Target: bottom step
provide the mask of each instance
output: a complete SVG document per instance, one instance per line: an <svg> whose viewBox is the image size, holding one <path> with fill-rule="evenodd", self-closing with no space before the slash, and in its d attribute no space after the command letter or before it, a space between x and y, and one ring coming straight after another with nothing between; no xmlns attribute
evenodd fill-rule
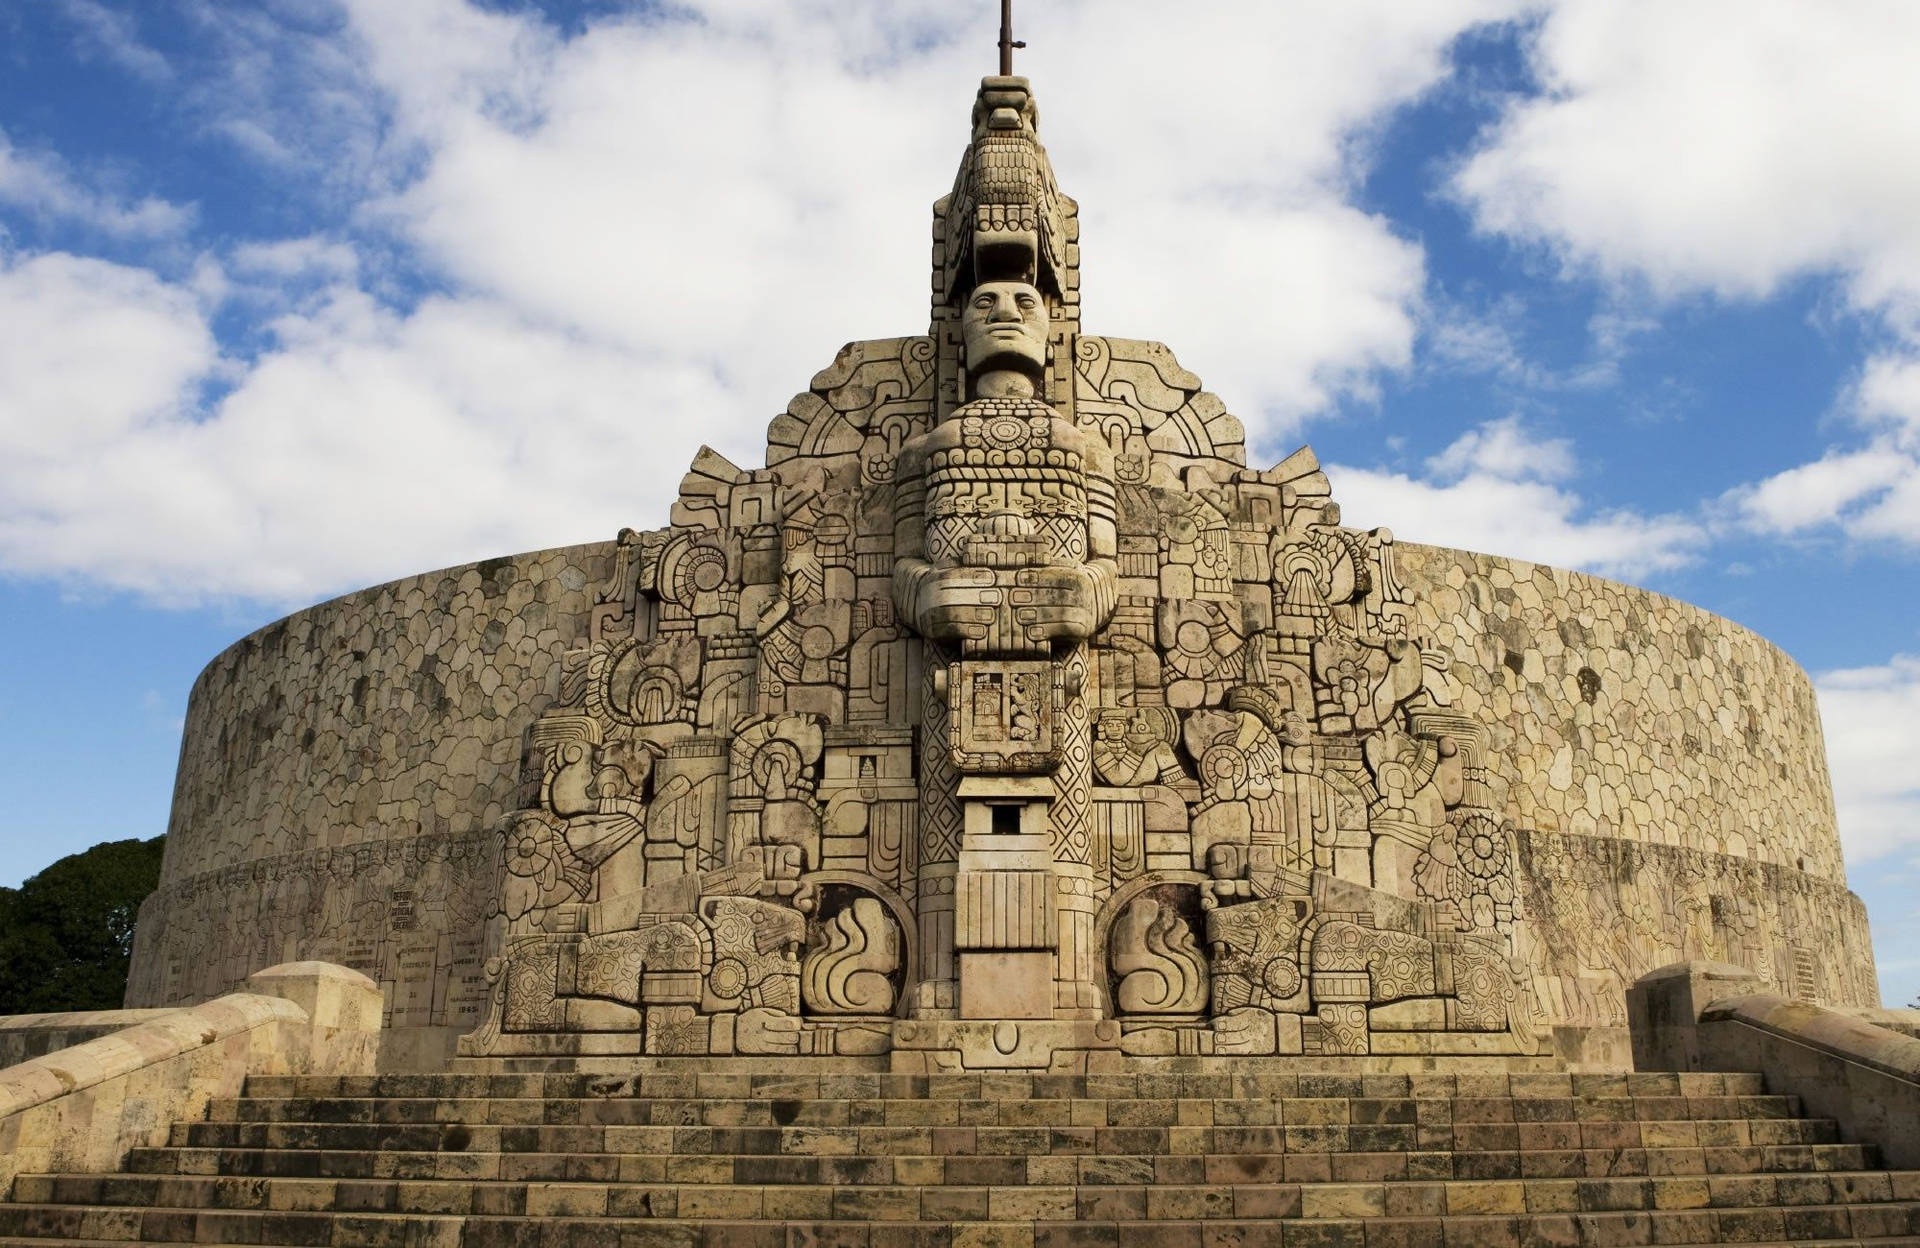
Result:
<svg viewBox="0 0 1920 1248"><path fill-rule="evenodd" d="M272 1226L228 1211L198 1222L166 1210L147 1211L158 1221L141 1221L137 1210L117 1209L117 1223L85 1222L89 1209L32 1206L16 1227L25 1235L0 1235L0 1245L116 1245L201 1242L438 1248L1613 1248L1630 1245L1809 1244L1920 1248L1920 1203L1846 1206L1558 1214L1302 1219L938 1222L701 1221L556 1217L546 1218L307 1213Z"/></svg>

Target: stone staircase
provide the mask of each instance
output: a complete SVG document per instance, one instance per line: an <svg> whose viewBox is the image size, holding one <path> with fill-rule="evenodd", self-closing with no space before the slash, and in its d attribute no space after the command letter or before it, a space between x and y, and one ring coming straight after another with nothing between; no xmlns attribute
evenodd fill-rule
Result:
<svg viewBox="0 0 1920 1248"><path fill-rule="evenodd" d="M347 1077L253 1077L243 1098L214 1102L208 1121L174 1125L168 1145L134 1151L123 1174L21 1176L0 1212L0 1244L234 1243L493 1248L853 1248L1200 1248L1852 1243L1920 1245L1920 1172L1886 1172L1868 1147L1839 1142L1833 1122L1803 1116L1793 1098L1765 1094L1760 1076L1719 1074L1367 1073L1359 1066L1312 1071L1268 1063L1245 1073L906 1076L792 1062L781 1075L655 1063L642 1073L540 1073L472 1062L465 1073Z"/></svg>

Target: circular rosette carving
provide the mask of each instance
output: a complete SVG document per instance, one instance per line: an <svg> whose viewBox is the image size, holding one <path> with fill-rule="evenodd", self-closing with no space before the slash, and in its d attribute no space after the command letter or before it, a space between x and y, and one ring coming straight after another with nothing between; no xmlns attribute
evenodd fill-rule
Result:
<svg viewBox="0 0 1920 1248"><path fill-rule="evenodd" d="M1415 867L1415 881L1423 897L1437 902L1462 930L1508 932L1514 919L1515 897L1511 828L1475 811L1459 817L1433 837Z"/></svg>
<svg viewBox="0 0 1920 1248"><path fill-rule="evenodd" d="M1246 753L1234 744L1222 743L1207 748L1200 759L1200 781L1209 793L1224 800L1232 800L1246 795L1250 776L1250 765Z"/></svg>
<svg viewBox="0 0 1920 1248"><path fill-rule="evenodd" d="M501 894L501 911L510 922L517 922L538 911L583 897L592 884L589 874L577 863L566 841L562 826L540 811L523 811L509 817L500 832L504 876Z"/></svg>
<svg viewBox="0 0 1920 1248"><path fill-rule="evenodd" d="M587 711L598 719L632 728L693 721L701 663L701 643L696 637L686 636L648 644L632 637L615 643L596 643L589 655L587 666Z"/></svg>
<svg viewBox="0 0 1920 1248"><path fill-rule="evenodd" d="M1297 959L1277 956L1268 960L1260 969L1260 982L1272 1000L1278 1000L1290 997L1299 992L1302 985L1302 978Z"/></svg>
<svg viewBox="0 0 1920 1248"><path fill-rule="evenodd" d="M659 592L694 616L706 616L726 612L737 598L737 585L728 551L710 534L682 534L672 540L662 552L658 576Z"/></svg>

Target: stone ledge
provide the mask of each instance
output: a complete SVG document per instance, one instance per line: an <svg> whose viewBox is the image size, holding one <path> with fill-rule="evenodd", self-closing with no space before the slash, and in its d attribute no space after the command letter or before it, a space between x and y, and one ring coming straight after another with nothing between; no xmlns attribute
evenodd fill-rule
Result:
<svg viewBox="0 0 1920 1248"><path fill-rule="evenodd" d="M259 972L248 983L259 991L236 993L151 1018L123 1030L0 1070L0 1194L18 1173L40 1170L104 1171L120 1165L130 1148L163 1142L172 1122L202 1117L213 1098L237 1096L249 1074L365 1074L373 1071L380 1023L380 994L377 986L360 973L323 963L295 963Z"/></svg>
<svg viewBox="0 0 1920 1248"><path fill-rule="evenodd" d="M0 1016L0 1070L173 1013L175 1008L83 1011Z"/></svg>
<svg viewBox="0 0 1920 1248"><path fill-rule="evenodd" d="M1641 978L1629 993L1636 1064L1643 1069L1764 1071L1768 1092L1798 1096L1807 1115L1834 1119L1845 1141L1875 1145L1888 1166L1920 1168L1920 1040L1837 1010L1756 991L1761 981L1741 968L1709 963L1676 963Z"/></svg>
<svg viewBox="0 0 1920 1248"><path fill-rule="evenodd" d="M1916 1095L1920 1095L1920 1040L1835 1010L1764 994L1721 999L1706 1007L1699 1018L1702 1026L1727 1022L1741 1023L1833 1057L1914 1085Z"/></svg>

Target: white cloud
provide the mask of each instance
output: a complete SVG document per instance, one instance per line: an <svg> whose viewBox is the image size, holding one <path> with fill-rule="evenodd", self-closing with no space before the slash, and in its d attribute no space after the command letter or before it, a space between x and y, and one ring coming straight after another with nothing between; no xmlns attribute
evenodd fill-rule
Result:
<svg viewBox="0 0 1920 1248"><path fill-rule="evenodd" d="M349 200L355 233L229 245L183 285L104 265L106 299L87 302L72 281L57 292L89 344L165 305L180 341L147 349L166 365L99 400L98 436L42 450L33 470L0 481L0 564L19 572L82 578L173 602L236 594L286 601L428 566L657 523L698 440L757 464L766 420L849 338L920 332L926 323L927 205L950 185L977 76L992 68L991 7L936 2L708 0L640 18L600 18L568 37L523 10L482 9L464 0L348 1L344 27L324 12L248 11L184 0L220 69L182 87L213 130ZM1266 441L1409 360L1425 282L1421 248L1353 204L1372 135L1396 109L1446 77L1452 38L1513 8L1509 0L1240 7L1170 23L1149 0L1077 0L1021 15L1046 139L1066 190L1083 201L1088 330L1167 339ZM23 350L8 426L30 431L87 380L76 365L44 370ZM238 311L267 318L268 349L255 360L220 359L208 327ZM395 269L424 268L442 293L411 309L386 302ZM27 298L23 262L4 279Z"/></svg>
<svg viewBox="0 0 1920 1248"><path fill-rule="evenodd" d="M1330 464L1327 471L1347 523L1363 527L1386 526L1413 541L1504 555L1614 576L1636 577L1689 563L1706 535L1698 522L1678 515L1646 516L1627 510L1592 512L1579 496L1557 483L1572 473L1571 447L1564 441L1537 439L1515 421L1483 423L1427 462L1425 476Z"/></svg>
<svg viewBox="0 0 1920 1248"><path fill-rule="evenodd" d="M413 5L357 4L355 21L407 134L431 153L424 174L388 205L401 229L459 280L550 316L651 349L701 354L764 396L816 368L821 349L792 331L796 297L812 323L885 334L924 323L925 206L950 180L989 15L928 6L693 5L701 25L604 24L567 44L522 21L439 0ZM1408 360L1424 276L1420 250L1343 199L1357 171L1349 140L1444 75L1448 40L1506 5L1349 6L1309 19L1264 9L1206 16L1167 27L1154 5L1106 2L1037 10L1030 35L1044 132L1066 189L1083 202L1089 329L1170 339L1259 433L1279 430ZM937 43L899 64L849 73L905 30L931 29ZM1204 78L1207 91L1140 91L1140 84ZM1079 50L1051 66L1041 48ZM749 370L740 343L755 343Z"/></svg>
<svg viewBox="0 0 1920 1248"><path fill-rule="evenodd" d="M1728 498L1747 527L1763 533L1790 534L1836 521L1864 497L1877 496L1913 473L1913 462L1891 447L1873 446L1858 451L1831 451L1821 459L1783 471L1756 484L1735 489Z"/></svg>
<svg viewBox="0 0 1920 1248"><path fill-rule="evenodd" d="M1813 272L1840 272L1864 305L1920 290L1920 172L1899 156L1920 141L1920 100L1911 89L1912 68L1920 54L1920 7L1898 0L1808 6L1798 0L1560 0L1543 19L1531 56L1544 92L1513 101L1483 147L1457 171L1453 186L1486 229L1544 241L1609 273L1630 273L1671 291L1703 289L1736 296L1766 295L1791 276Z"/></svg>
<svg viewBox="0 0 1920 1248"><path fill-rule="evenodd" d="M1908 451L1920 451L1920 355L1907 356L1884 354L1869 360L1856 391L1854 402L1856 417L1863 426L1889 436L1895 444Z"/></svg>
<svg viewBox="0 0 1920 1248"><path fill-rule="evenodd" d="M191 407L194 384L213 370L219 353L193 294L143 271L57 252L10 264L0 258L0 464L0 488L10 497L33 488L36 475L63 464L79 465L153 426L181 418Z"/></svg>
<svg viewBox="0 0 1920 1248"><path fill-rule="evenodd" d="M1920 656L1898 655L1882 666L1828 672L1815 677L1841 834L1849 865L1856 870L1864 863L1896 853L1920 854L1920 697Z"/></svg>
<svg viewBox="0 0 1920 1248"><path fill-rule="evenodd" d="M1849 536L1920 544L1920 272L1920 168L1907 155L1920 146L1920 96L1912 90L1913 66L1920 61L1920 7L1902 0L1810 5L1794 0L1560 0L1544 13L1529 51L1542 91L1512 100L1450 182L1480 228L1544 247L1577 273L1593 273L1664 299L1701 294L1738 299L1764 299L1800 277L1829 278L1849 311L1890 334L1896 344L1886 356L1866 362L1860 386L1840 404L1859 426L1862 440L1730 493L1731 514L1756 533L1778 535L1835 523Z"/></svg>
<svg viewBox="0 0 1920 1248"><path fill-rule="evenodd" d="M1467 432L1427 462L1428 471L1437 478L1458 480L1472 474L1509 480L1560 481L1574 474L1571 443L1564 439L1536 439L1518 420L1510 418L1485 423Z"/></svg>
<svg viewBox="0 0 1920 1248"><path fill-rule="evenodd" d="M14 467L0 481L0 558L17 571L61 576L75 571L167 604L233 594L293 603L345 584L406 574L446 561L448 551L506 551L608 535L630 519L633 496L666 497L685 466L653 453L659 425L637 415L633 395L646 395L666 411L701 411L719 400L712 379L697 369L648 363L629 353L527 321L494 303L438 299L399 319L347 287L315 313L282 318L278 349L258 360L210 411L192 412L185 398L219 368L204 320L189 294L134 270L65 257L44 257L0 277L0 321L21 305L58 313L38 336L8 343L21 356L83 342L51 377L0 359L0 387L24 375L43 390L0 389L0 442ZM119 366L99 369L93 350L109 351Z"/></svg>
<svg viewBox="0 0 1920 1248"><path fill-rule="evenodd" d="M194 221L194 210L150 196L132 200L86 186L70 172L63 161L51 153L23 152L13 146L4 131L0 131L0 203L45 220L76 224L114 237L154 239L178 235Z"/></svg>
<svg viewBox="0 0 1920 1248"><path fill-rule="evenodd" d="M1920 357L1885 353L1868 361L1859 380L1843 398L1842 412L1848 424L1867 435L1864 446L1831 449L1818 460L1785 470L1756 483L1736 488L1720 500L1738 523L1755 532L1789 536L1832 525L1853 538L1920 544Z"/></svg>
<svg viewBox="0 0 1920 1248"><path fill-rule="evenodd" d="M172 68L164 56L144 43L139 37L136 20L131 13L114 10L95 0L59 0L58 8L77 30L79 50L83 57L101 56L141 78L157 84L164 84L173 78Z"/></svg>
<svg viewBox="0 0 1920 1248"><path fill-rule="evenodd" d="M338 280L351 280L358 274L359 257L350 245L320 236L305 237L243 244L234 248L228 260L228 269L261 280L285 280L318 276Z"/></svg>

